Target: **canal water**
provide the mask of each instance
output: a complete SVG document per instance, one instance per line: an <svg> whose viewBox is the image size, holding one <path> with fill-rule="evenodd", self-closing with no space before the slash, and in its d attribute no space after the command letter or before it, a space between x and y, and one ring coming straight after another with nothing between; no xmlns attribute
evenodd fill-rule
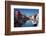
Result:
<svg viewBox="0 0 46 36"><path fill-rule="evenodd" d="M29 20L24 23L23 24L21 27L33 27L34 25L31 20Z"/></svg>

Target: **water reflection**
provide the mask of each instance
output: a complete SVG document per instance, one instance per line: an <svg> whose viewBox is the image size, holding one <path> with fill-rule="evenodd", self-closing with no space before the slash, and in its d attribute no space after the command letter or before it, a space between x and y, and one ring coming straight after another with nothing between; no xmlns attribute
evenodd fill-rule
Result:
<svg viewBox="0 0 46 36"><path fill-rule="evenodd" d="M23 23L22 27L30 27L34 26L34 25L31 20L26 21L25 23Z"/></svg>

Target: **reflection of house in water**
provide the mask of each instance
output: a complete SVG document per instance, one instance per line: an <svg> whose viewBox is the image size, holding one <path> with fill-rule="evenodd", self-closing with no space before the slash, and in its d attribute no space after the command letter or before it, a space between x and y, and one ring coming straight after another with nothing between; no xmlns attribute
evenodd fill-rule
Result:
<svg viewBox="0 0 46 36"><path fill-rule="evenodd" d="M36 26L38 23L38 14L30 16L29 15L29 19L33 21L31 22Z"/></svg>
<svg viewBox="0 0 46 36"><path fill-rule="evenodd" d="M21 13L18 9L16 12L15 10L14 19L14 26L17 27L21 27L22 24L29 20L33 20L32 21L33 24L37 24L37 18L36 20L37 14L32 16L28 16L28 17L25 15L21 14Z"/></svg>

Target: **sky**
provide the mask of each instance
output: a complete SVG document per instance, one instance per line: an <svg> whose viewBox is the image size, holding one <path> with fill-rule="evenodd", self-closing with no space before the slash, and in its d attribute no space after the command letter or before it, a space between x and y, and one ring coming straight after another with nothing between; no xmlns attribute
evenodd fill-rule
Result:
<svg viewBox="0 0 46 36"><path fill-rule="evenodd" d="M17 9L18 10L23 14L27 16L31 16L39 13L39 9L24 9L18 8L14 8L14 13Z"/></svg>

